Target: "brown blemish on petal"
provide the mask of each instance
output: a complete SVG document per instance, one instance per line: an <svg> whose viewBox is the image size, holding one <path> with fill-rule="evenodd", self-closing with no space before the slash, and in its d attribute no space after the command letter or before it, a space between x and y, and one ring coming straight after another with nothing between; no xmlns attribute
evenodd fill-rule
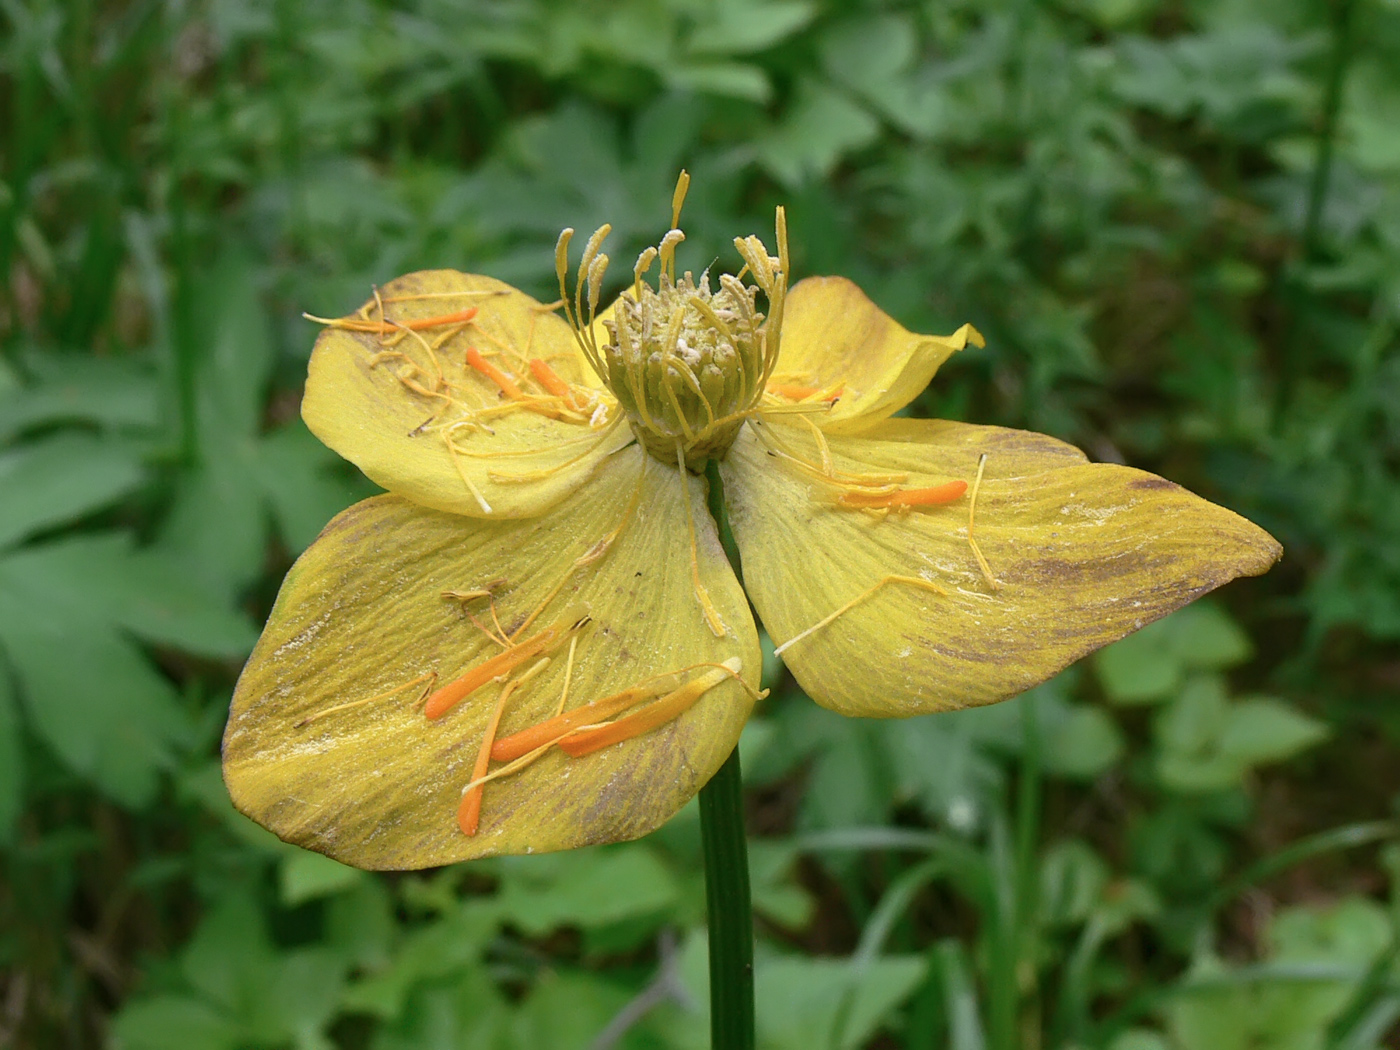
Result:
<svg viewBox="0 0 1400 1050"><path fill-rule="evenodd" d="M1155 476L1146 476L1129 482L1125 488L1136 490L1181 490L1181 486L1163 478Z"/></svg>

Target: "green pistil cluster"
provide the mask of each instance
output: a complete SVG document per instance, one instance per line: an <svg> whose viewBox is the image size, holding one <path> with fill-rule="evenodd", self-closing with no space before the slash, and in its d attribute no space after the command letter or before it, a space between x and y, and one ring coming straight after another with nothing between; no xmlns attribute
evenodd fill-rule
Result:
<svg viewBox="0 0 1400 1050"><path fill-rule="evenodd" d="M638 440L656 459L700 472L707 460L724 458L746 416L758 405L777 360L788 271L785 221L782 209L777 212L778 257L771 257L758 237L736 238L734 244L745 264L738 275L720 275L718 292L712 291L708 272L697 283L690 272L676 280L674 252L685 236L677 226L689 179L683 171L673 196L672 227L657 247L645 249L634 265L632 288L617 300L612 318L602 321L609 340L600 346L594 324L608 258L600 249L611 228L605 225L595 232L584 248L572 297L568 289L568 247L574 230L563 230L556 248L556 267L564 309L582 351L621 405ZM654 289L643 279L654 262L659 264L658 288ZM768 317L756 309L756 296L761 291L767 300ZM757 285L745 285L743 276L750 274Z"/></svg>
<svg viewBox="0 0 1400 1050"><path fill-rule="evenodd" d="M604 322L611 340L601 350L607 373L605 379L643 445L658 459L676 463L678 446L683 450L688 468L699 470L708 458L722 458L732 444L745 411L757 403L764 374L764 315L756 310L757 287L747 286L731 275L722 275L718 293L712 293L707 273L697 284L689 272L674 284L663 272L658 291L643 283L618 298L613 319Z"/></svg>

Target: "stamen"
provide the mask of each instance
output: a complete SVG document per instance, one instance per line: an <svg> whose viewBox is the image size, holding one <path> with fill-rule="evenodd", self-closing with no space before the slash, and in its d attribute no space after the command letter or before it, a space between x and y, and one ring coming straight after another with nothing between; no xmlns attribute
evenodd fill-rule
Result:
<svg viewBox="0 0 1400 1050"><path fill-rule="evenodd" d="M574 401L572 387L556 374L544 360L536 358L529 361L529 367L532 374L545 390L551 394L564 400L569 408L576 410L580 407Z"/></svg>
<svg viewBox="0 0 1400 1050"><path fill-rule="evenodd" d="M975 477L969 502L969 510L967 538L976 560L989 586L995 591L1000 590L1003 585L994 576L988 563L974 537L974 521L976 502L988 456L985 452L980 455L977 472Z"/></svg>
<svg viewBox="0 0 1400 1050"><path fill-rule="evenodd" d="M335 705L303 718L293 724L294 729L302 728L318 720L331 714L369 704L398 694L426 681L430 686L437 676L437 672L428 672L401 685L367 698Z"/></svg>
<svg viewBox="0 0 1400 1050"><path fill-rule="evenodd" d="M634 276L633 295L634 299L641 299L642 279L658 256L657 248L649 246L639 255L634 267Z"/></svg>
<svg viewBox="0 0 1400 1050"><path fill-rule="evenodd" d="M419 331L446 325L465 324L475 318L479 311L475 306L456 312L440 316L403 322L384 319L377 321L344 318L334 319L321 318L307 313L302 313L304 318L329 327L351 331L385 335L391 334L398 330ZM382 318L382 302L380 306Z"/></svg>
<svg viewBox="0 0 1400 1050"><path fill-rule="evenodd" d="M513 400L520 400L524 395L514 380L495 365L485 360L476 347L469 347L466 352L466 362L469 366L485 375L499 387L504 395Z"/></svg>
<svg viewBox="0 0 1400 1050"><path fill-rule="evenodd" d="M767 388L768 392L778 395L791 401L804 401L812 398L816 398L825 402L832 403L840 399L844 388L843 384L839 384L833 388L824 389L820 387L798 384L770 383Z"/></svg>
<svg viewBox="0 0 1400 1050"><path fill-rule="evenodd" d="M829 446L821 429L809 417L803 416L799 420L808 427L818 448L821 459L821 465L822 473L831 479L835 477L834 463Z"/></svg>
<svg viewBox="0 0 1400 1050"><path fill-rule="evenodd" d="M602 283L610 258L604 253L600 253L591 263L587 271L588 293L588 321L591 326L596 317Z"/></svg>
<svg viewBox="0 0 1400 1050"><path fill-rule="evenodd" d="M557 239L555 253L555 267L561 295L560 302L572 327L576 330L578 326L570 311L570 305L567 287L568 259L568 248L575 230L571 228L564 228Z"/></svg>
<svg viewBox="0 0 1400 1050"><path fill-rule="evenodd" d="M715 679L699 690L702 693L727 677L734 677L752 696L762 697L738 677L742 662L736 656L720 664L703 664L695 666L712 668L710 672L688 685L682 681L682 675L693 668L662 674L640 684L580 706L497 741L492 750L492 761L513 761L525 755L568 739L577 741L581 732L627 722L632 716L612 724L608 720L637 705L659 697L662 704L677 692L682 692L711 676ZM637 735L647 730L641 729L629 735ZM656 725L670 719L661 719Z"/></svg>
<svg viewBox="0 0 1400 1050"><path fill-rule="evenodd" d="M509 649L510 642L499 629L497 624L497 632L494 632L479 621L475 615L468 610L464 610L471 622L476 627L490 640L503 649ZM494 603L492 603L491 610L494 617Z"/></svg>
<svg viewBox="0 0 1400 1050"><path fill-rule="evenodd" d="M709 671L639 711L604 726L581 730L560 741L558 746L571 757L577 758L612 745L647 733L677 718L695 704L701 696L730 677L736 677L742 666L739 657L731 657L718 668Z"/></svg>
<svg viewBox="0 0 1400 1050"><path fill-rule="evenodd" d="M507 699L521 683L517 681L510 681L503 686L486 728L473 770L472 783L479 781L488 771L491 751ZM474 836L478 828L484 792L484 787L478 783L476 787L470 787L463 793L458 813L459 828L466 836Z"/></svg>
<svg viewBox="0 0 1400 1050"><path fill-rule="evenodd" d="M494 481L505 483L537 481L553 475L561 470L565 470L591 455L596 448L608 439L622 417L619 416L607 425L605 429L588 438L588 447L582 452L570 459L533 471L511 473L505 472L489 471L488 476Z"/></svg>
<svg viewBox="0 0 1400 1050"><path fill-rule="evenodd" d="M553 714L557 717L563 711L567 701L574 664L577 636L571 637L566 664L564 680L560 696Z"/></svg>
<svg viewBox="0 0 1400 1050"><path fill-rule="evenodd" d="M496 741L491 750L492 761L507 762L512 761L533 750L556 742L572 733L614 717L642 702L661 696L676 686L674 682L659 681L654 683L635 686L579 706ZM673 675L666 675L665 679L675 679Z"/></svg>
<svg viewBox="0 0 1400 1050"><path fill-rule="evenodd" d="M681 212L690 183L690 176L686 170L682 169L679 174L672 201L672 215L671 228L678 228Z"/></svg>
<svg viewBox="0 0 1400 1050"><path fill-rule="evenodd" d="M479 489L468 475L459 460L452 440L448 437L446 446L449 451L452 463L464 485L486 515L491 515L494 511Z"/></svg>
<svg viewBox="0 0 1400 1050"><path fill-rule="evenodd" d="M841 506L861 508L879 508L906 509L918 506L931 506L947 504L960 498L968 489L968 483L959 479L935 486L915 489L899 489L886 493L878 493L850 491L841 494L837 501Z"/></svg>
<svg viewBox="0 0 1400 1050"><path fill-rule="evenodd" d="M675 274L674 254L676 246L685 240L685 234L679 229L673 228L664 235L660 243L658 253L663 275L674 282Z"/></svg>
<svg viewBox="0 0 1400 1050"><path fill-rule="evenodd" d="M431 720L439 718L475 690L490 681L507 674L526 661L545 652L562 643L565 637L574 635L590 621L587 613L572 613L568 616L530 638L483 662L434 692L426 701L424 715Z"/></svg>
<svg viewBox="0 0 1400 1050"><path fill-rule="evenodd" d="M890 583L903 583L930 591L944 597L949 597L948 592L940 586L922 578L899 575L888 575L867 590L812 626L801 632L775 648L775 655L780 655L793 645L825 627Z"/></svg>
<svg viewBox="0 0 1400 1050"><path fill-rule="evenodd" d="M485 298L505 296L511 294L509 289L494 289L490 290L457 290L451 291L418 293L386 297L380 300L382 310L382 303L393 303L444 298L471 298L478 297ZM376 287L376 297L378 300L378 291Z"/></svg>

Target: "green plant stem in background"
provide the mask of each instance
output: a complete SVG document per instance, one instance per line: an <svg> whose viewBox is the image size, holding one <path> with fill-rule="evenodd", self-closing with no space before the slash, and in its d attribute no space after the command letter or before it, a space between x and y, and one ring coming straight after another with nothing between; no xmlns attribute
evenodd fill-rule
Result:
<svg viewBox="0 0 1400 1050"><path fill-rule="evenodd" d="M1324 90L1322 125L1319 129L1317 151L1310 186L1302 240L1305 259L1310 261L1317 256L1322 214L1329 186L1336 133L1345 77L1352 55L1352 36L1354 0L1335 0L1333 7L1333 43Z"/></svg>
<svg viewBox="0 0 1400 1050"><path fill-rule="evenodd" d="M699 795L707 903L712 1047L717 1050L750 1050L755 1044L753 970L753 927L740 758L737 747ZM739 572L737 550L726 523L722 483L715 460L707 464L708 506L718 527L731 565Z"/></svg>

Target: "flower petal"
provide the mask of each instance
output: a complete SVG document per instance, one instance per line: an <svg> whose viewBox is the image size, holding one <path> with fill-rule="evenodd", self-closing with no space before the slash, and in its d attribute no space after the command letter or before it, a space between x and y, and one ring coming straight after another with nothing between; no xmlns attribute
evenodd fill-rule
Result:
<svg viewBox="0 0 1400 1050"><path fill-rule="evenodd" d="M983 346L982 336L969 324L948 337L911 334L875 304L853 282L841 277L812 277L798 282L789 292L784 309L780 354L770 387L793 387L840 394L828 410L810 417L829 433L857 433L877 424L917 397L946 359L968 343Z"/></svg>
<svg viewBox="0 0 1400 1050"><path fill-rule="evenodd" d="M774 640L791 644L781 655L807 693L824 706L855 716L903 716L999 701L1041 682L1074 660L1160 617L1239 575L1259 575L1278 558L1282 549L1263 529L1160 478L1125 466L1087 464L1078 450L1040 434L940 421L895 420L859 437L833 437L828 443L832 469L847 474L883 474L890 488L939 494L950 480L974 481L981 452L988 456L976 503L975 536L999 588L987 581L968 542L969 494L940 505L871 507L873 487L840 489L822 480L821 452L812 430L764 420L746 426L721 467L748 593ZM836 502L846 491L863 493L852 507ZM816 631L800 636L855 600L855 604Z"/></svg>
<svg viewBox="0 0 1400 1050"><path fill-rule="evenodd" d="M489 601L445 599L444 591L492 590L500 627L513 632L557 584L561 590L519 640L588 611L592 621L578 633L571 670L567 644L546 652L552 662L508 698L497 740L550 718L568 677L569 710L669 672L739 657L744 679L756 684L761 660L748 604L723 554L697 478L687 480L703 580L727 633L718 639L704 622L694 594L683 490L679 474L632 448L604 463L592 481L544 516L522 521L481 521L434 512L389 495L362 502L335 519L288 575L270 621L237 686L224 742L225 777L237 807L287 840L367 869L417 868L493 854L547 851L638 837L665 821L708 780L733 748L753 701L743 685L726 678L685 713L651 732L574 759L554 748L524 771L485 784L479 831L471 838L458 829L457 812L502 687L489 680L434 721L426 719L420 697L503 652L469 618L495 629ZM611 547L601 542L621 526ZM514 669L524 674L537 656Z"/></svg>
<svg viewBox="0 0 1400 1050"><path fill-rule="evenodd" d="M301 411L312 432L379 484L430 508L479 517L523 517L541 513L579 486L606 456L632 439L609 395L585 379L587 370L566 321L530 297L493 278L442 270L409 274L386 285L355 315L331 323L316 341ZM548 391L552 381L535 375L535 360L575 390L562 399ZM478 312L471 322L434 320L453 319L474 306ZM374 329L381 318L380 302L391 323L385 333ZM480 367L472 366L469 348L475 348ZM514 395L502 386L501 378L515 387Z"/></svg>

